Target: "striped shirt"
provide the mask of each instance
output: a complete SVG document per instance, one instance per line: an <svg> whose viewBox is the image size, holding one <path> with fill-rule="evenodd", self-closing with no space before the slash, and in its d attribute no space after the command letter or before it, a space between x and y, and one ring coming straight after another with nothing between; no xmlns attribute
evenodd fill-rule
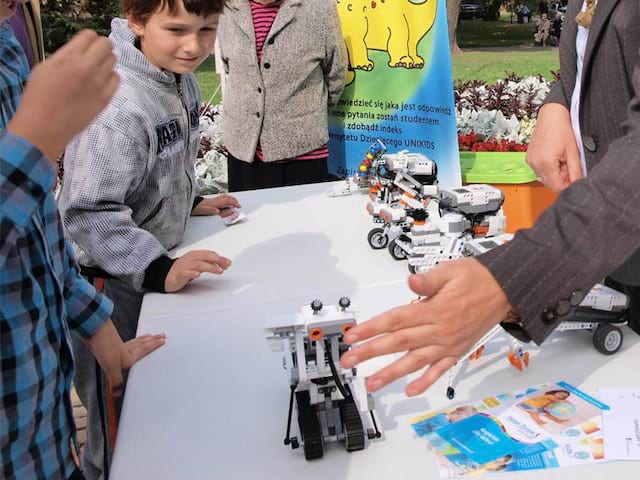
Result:
<svg viewBox="0 0 640 480"><path fill-rule="evenodd" d="M73 359L69 341L69 327L84 337L92 336L111 314L112 304L80 276L70 246L64 241L62 225L52 190L56 180L56 173L52 164L30 143L0 128L0 452L2 460L0 479L67 479L75 470L70 446L75 436L70 390L73 373ZM2 33L3 42L0 46L0 62L2 102L0 121L6 126L15 111L22 86L24 57L11 40Z"/></svg>
<svg viewBox="0 0 640 480"><path fill-rule="evenodd" d="M250 3L254 29L256 40L256 51L259 64L262 61L263 47L280 8L282 1L278 0L268 5L264 5L253 0ZM326 144L306 154L297 156L292 160L310 160L327 158L329 155L328 145ZM263 159L263 154L259 143L256 152L256 156L261 162Z"/></svg>

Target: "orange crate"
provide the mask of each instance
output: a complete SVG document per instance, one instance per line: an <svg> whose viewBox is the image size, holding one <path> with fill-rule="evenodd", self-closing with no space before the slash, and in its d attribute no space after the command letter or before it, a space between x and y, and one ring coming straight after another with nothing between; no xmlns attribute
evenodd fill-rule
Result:
<svg viewBox="0 0 640 480"><path fill-rule="evenodd" d="M558 195L536 180L536 176L525 162L525 154L521 152L460 152L460 159L463 183L482 183L494 185L502 190L505 196L504 209L507 223L506 230L512 233L519 229L531 227L542 212L555 201Z"/></svg>

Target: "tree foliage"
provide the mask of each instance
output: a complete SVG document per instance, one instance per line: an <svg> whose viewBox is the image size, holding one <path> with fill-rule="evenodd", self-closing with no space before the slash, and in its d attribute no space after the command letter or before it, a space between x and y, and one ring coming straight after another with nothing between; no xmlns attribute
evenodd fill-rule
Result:
<svg viewBox="0 0 640 480"><path fill-rule="evenodd" d="M120 15L119 0L41 0L44 42L46 53L51 53L67 42L72 35L85 28L90 28L102 35L109 35L111 19Z"/></svg>

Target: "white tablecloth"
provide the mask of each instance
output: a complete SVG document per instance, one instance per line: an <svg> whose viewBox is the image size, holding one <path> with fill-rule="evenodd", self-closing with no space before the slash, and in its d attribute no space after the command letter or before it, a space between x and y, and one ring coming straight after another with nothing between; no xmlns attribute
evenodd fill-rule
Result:
<svg viewBox="0 0 640 480"><path fill-rule="evenodd" d="M228 228L217 218L193 218L177 255L193 249L212 249L232 259L233 264L223 276L204 276L177 294L147 294L143 304L138 333L166 332L167 345L135 365L130 374L112 467L112 479L325 479L341 480L438 478L436 458L410 428L410 418L449 405L544 382L564 380L595 395L599 386L639 385L640 338L625 327L626 341L618 354L607 358L594 349L588 332L555 333L540 350L531 346L532 366L524 373L511 368L503 354L510 344L506 336L491 340L483 359L463 369L454 402L446 400L444 379L418 398L407 398L403 392L407 380L399 381L374 395L385 437L371 442L364 451L348 453L337 443L326 446L324 459L306 462L302 449L293 450L283 445L289 396L288 380L280 354L270 352L262 329L271 316L295 314L301 306L316 298L334 304L341 295L349 296L360 321L413 298L406 285L407 264L393 260L386 251L372 251L365 240L372 223L365 210L366 195L330 198L325 194L331 185L321 184L241 193L238 197L249 220ZM637 478L639 463L621 462L599 465L503 475L497 478L594 479L610 478L623 479ZM379 358L362 366L359 375L367 375L386 362Z"/></svg>

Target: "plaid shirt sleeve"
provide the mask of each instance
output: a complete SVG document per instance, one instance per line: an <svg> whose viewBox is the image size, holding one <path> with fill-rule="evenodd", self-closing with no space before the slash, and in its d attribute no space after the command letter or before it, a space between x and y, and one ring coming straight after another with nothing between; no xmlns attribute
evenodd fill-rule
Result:
<svg viewBox="0 0 640 480"><path fill-rule="evenodd" d="M3 239L0 248L0 268L3 268L10 251L15 248L17 241L36 210L43 204L47 205L45 196L49 195L56 180L55 170L49 160L35 147L25 140L6 131L0 131L1 171L0 178L2 182L0 189L2 201L0 205L0 227ZM110 315L113 307L111 301L97 292L91 284L81 276L71 246L63 239L60 225L59 243L59 251L51 254L61 256L64 269L64 299L68 325L84 337L90 337L98 330ZM44 213L48 216L59 216L53 201L53 211Z"/></svg>
<svg viewBox="0 0 640 480"><path fill-rule="evenodd" d="M52 164L46 159L40 151L25 140L6 131L0 129L0 152L1 156L0 173L0 200L0 229L3 239L0 245L0 270L4 267L8 252L14 246L21 231L31 220L32 214L37 210L47 194L52 190L55 180L55 171Z"/></svg>
<svg viewBox="0 0 640 480"><path fill-rule="evenodd" d="M113 308L112 302L106 297L97 292L94 286L81 275L74 256L73 250L69 243L65 240L65 257L67 265L64 284L65 306L67 311L69 327L79 333L82 337L87 338L93 336L105 322L112 312Z"/></svg>

